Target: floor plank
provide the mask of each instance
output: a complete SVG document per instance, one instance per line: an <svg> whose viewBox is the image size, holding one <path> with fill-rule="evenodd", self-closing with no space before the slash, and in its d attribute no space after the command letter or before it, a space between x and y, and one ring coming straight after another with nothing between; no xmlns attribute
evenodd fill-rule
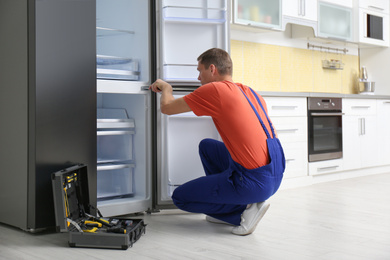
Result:
<svg viewBox="0 0 390 260"><path fill-rule="evenodd" d="M0 223L0 259L69 259L69 255L74 259L225 259L304 259L321 259L386 260L390 258L390 173L317 184L301 188L281 190L270 200L271 206L253 234L243 237L232 235L230 226L210 223L204 220L204 215L184 213L178 210L165 210L160 213L142 216L147 224L146 233L133 247L126 250L118 250L75 248L68 248L68 235L47 231L37 234L31 234Z"/></svg>

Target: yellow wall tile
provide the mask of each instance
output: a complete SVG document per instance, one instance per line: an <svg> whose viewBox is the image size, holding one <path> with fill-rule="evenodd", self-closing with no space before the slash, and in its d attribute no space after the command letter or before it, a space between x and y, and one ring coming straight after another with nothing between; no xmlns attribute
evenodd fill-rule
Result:
<svg viewBox="0 0 390 260"><path fill-rule="evenodd" d="M233 40L231 42L231 54L234 66L233 71L233 76L234 80L250 86L254 89L260 91L302 92L314 92L343 93L347 94L356 93L356 80L358 76L359 61L358 56L335 53L331 53L315 50L310 50L249 42ZM344 65L344 70L338 70L324 69L322 66L322 60L332 60L330 59L341 60Z"/></svg>

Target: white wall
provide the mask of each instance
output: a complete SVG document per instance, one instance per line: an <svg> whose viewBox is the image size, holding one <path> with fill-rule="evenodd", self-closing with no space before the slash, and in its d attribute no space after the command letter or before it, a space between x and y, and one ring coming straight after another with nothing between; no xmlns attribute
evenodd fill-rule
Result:
<svg viewBox="0 0 390 260"><path fill-rule="evenodd" d="M366 66L368 73L368 79L375 82L375 95L390 95L390 48L372 48L368 49L360 49L360 66Z"/></svg>

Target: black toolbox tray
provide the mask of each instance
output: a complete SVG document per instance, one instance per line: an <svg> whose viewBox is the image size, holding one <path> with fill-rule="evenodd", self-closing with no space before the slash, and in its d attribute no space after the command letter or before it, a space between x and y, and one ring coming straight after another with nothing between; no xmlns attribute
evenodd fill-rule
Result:
<svg viewBox="0 0 390 260"><path fill-rule="evenodd" d="M101 248L126 249L133 245L145 232L145 225L143 219L104 218L91 215L95 210L94 206L89 204L88 174L86 165L79 164L54 173L52 175L52 181L55 211L56 224L57 232L69 232L69 246L74 247L88 247Z"/></svg>

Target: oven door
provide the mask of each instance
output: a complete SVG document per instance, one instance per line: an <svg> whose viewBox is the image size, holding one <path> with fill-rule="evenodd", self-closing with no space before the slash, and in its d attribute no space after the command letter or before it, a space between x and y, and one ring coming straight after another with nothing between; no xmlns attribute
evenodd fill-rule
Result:
<svg viewBox="0 0 390 260"><path fill-rule="evenodd" d="M309 162L319 161L342 158L342 115L341 111L336 112L324 111L309 111L308 124L308 158Z"/></svg>

